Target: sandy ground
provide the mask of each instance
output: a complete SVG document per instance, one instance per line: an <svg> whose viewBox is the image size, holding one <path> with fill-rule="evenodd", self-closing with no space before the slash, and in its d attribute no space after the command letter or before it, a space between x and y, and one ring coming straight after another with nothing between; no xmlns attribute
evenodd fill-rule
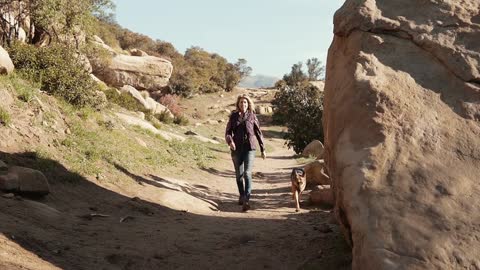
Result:
<svg viewBox="0 0 480 270"><path fill-rule="evenodd" d="M0 197L2 208L0 215L1 227L0 241L2 248L0 252L0 269L349 269L351 256L338 228L332 221L329 211L308 206L306 193L302 198L304 209L299 213L295 213L289 189L289 173L292 167L298 166L292 156L292 152L283 147L283 140L271 138L266 141L275 149L266 160L256 159L254 168L255 176L251 210L244 214L237 202L237 194L232 163L228 155L223 152L215 167L209 168L181 180L170 177L151 175L136 175L124 170L135 180L129 185L103 187L86 180L72 186L52 182L52 194L40 200L20 198L11 199ZM28 157L16 157L25 162ZM71 174L65 170L63 174Z"/></svg>
<svg viewBox="0 0 480 270"><path fill-rule="evenodd" d="M252 209L245 214L237 203L238 198L232 162L229 155L218 151L219 159L213 166L202 170L175 172L156 175L147 172L139 174L120 167L116 167L133 181L98 181L84 178L68 170L61 164L52 160L41 160L27 153L15 154L1 152L0 159L12 161L16 164L28 167L35 162L48 162L52 170L46 173L51 185L51 194L43 198L29 198L23 197L7 198L0 194L0 269L212 269L351 269L351 253L329 211L308 205L308 194L302 194L302 212L295 213L290 191L289 173L293 167L299 166L293 158L293 152L285 148L279 134L268 127L263 127L270 150L267 160L255 159L253 193L251 200ZM69 183L64 180L73 178L81 180Z"/></svg>

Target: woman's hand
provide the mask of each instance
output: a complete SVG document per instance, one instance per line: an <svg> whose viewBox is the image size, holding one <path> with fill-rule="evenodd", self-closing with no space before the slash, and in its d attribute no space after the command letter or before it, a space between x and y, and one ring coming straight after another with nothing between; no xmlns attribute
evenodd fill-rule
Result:
<svg viewBox="0 0 480 270"><path fill-rule="evenodd" d="M233 151L237 150L236 149L235 143L232 141L229 145L230 149Z"/></svg>
<svg viewBox="0 0 480 270"><path fill-rule="evenodd" d="M265 160L267 156L266 157L266 152L264 151L260 153L262 154L261 155L262 159L264 159Z"/></svg>

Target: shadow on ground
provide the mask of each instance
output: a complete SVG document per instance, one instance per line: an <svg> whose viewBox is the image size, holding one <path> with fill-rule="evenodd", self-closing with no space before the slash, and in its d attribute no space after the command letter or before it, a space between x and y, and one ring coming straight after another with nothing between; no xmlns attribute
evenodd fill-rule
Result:
<svg viewBox="0 0 480 270"><path fill-rule="evenodd" d="M51 193L42 199L34 201L20 197L9 199L0 196L1 209L0 216L0 232L12 241L46 261L62 269L190 269L193 264L196 269L240 269L249 264L253 268L288 269L351 269L351 254L337 227L332 224L330 232L314 229L316 225L325 223L329 214L315 211L299 215L293 214L284 220L253 219L198 215L174 210L136 197L131 198L104 188L71 171L55 160L41 158L32 153L10 153L0 152L0 159L11 165L18 165L37 169L43 172L50 181ZM168 180L154 175L150 179L133 174L123 167L116 168L128 175L140 185L149 184L164 188L170 184ZM9 264L9 260L0 262L0 269L21 269L20 265ZM267 199L261 207L274 207L275 196ZM238 256L239 253L254 254L254 256ZM205 195L192 193L195 197ZM202 190L202 186L193 189Z"/></svg>

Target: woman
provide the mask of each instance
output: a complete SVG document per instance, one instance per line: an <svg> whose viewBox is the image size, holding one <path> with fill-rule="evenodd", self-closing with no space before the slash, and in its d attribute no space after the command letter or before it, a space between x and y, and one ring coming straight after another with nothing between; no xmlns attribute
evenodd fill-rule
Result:
<svg viewBox="0 0 480 270"><path fill-rule="evenodd" d="M239 204L244 206L241 208L245 211L250 209L249 201L252 188L252 170L256 147L255 142L255 137L260 147L262 158L265 159L266 157L262 133L260 129L259 122L254 112L254 105L250 98L246 95L240 95L237 99L236 106L237 110L231 113L226 129L225 139L231 150L231 154L234 165L236 176L236 180L239 193Z"/></svg>

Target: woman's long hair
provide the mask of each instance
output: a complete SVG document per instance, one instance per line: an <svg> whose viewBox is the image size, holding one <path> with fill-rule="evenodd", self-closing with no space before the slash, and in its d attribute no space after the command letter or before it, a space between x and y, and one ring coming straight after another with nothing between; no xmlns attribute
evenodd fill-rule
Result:
<svg viewBox="0 0 480 270"><path fill-rule="evenodd" d="M241 100L242 99L246 99L248 103L248 106L247 111L255 113L254 103L253 102L247 94L242 94L237 97L236 106L237 111L240 111L239 104Z"/></svg>

